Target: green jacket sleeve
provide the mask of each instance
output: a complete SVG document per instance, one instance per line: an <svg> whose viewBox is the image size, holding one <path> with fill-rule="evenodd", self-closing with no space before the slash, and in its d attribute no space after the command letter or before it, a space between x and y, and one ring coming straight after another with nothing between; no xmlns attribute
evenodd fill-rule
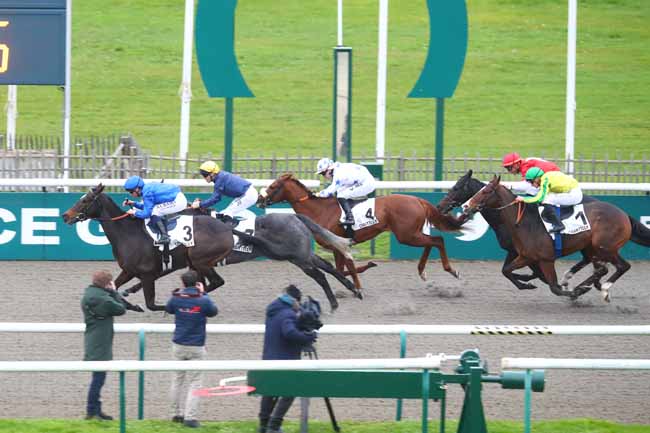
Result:
<svg viewBox="0 0 650 433"><path fill-rule="evenodd" d="M95 314L106 317L109 316L119 316L125 314L126 310L124 304L120 301L116 299L116 297L108 292L104 292L102 296L101 301L95 306L94 311Z"/></svg>

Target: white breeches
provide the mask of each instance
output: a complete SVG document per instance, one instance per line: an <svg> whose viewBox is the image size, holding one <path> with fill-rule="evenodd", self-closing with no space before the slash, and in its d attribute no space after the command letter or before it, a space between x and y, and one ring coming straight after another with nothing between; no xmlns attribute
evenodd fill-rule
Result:
<svg viewBox="0 0 650 433"><path fill-rule="evenodd" d="M251 185L242 196L233 199L231 203L223 210L219 213L227 215L232 217L238 213L252 206L256 203L258 198L258 194L255 188Z"/></svg>
<svg viewBox="0 0 650 433"><path fill-rule="evenodd" d="M549 192L546 197L543 201L544 204L550 204L558 206L568 206L578 204L582 201L583 195L581 189L577 187L565 193L557 193Z"/></svg>
<svg viewBox="0 0 650 433"><path fill-rule="evenodd" d="M187 208L187 200L185 196L182 192L179 192L174 200L167 202L158 204L153 207L152 214L158 216L162 216L174 213L179 212Z"/></svg>
<svg viewBox="0 0 650 433"><path fill-rule="evenodd" d="M371 193L375 190L375 183L374 179L370 179L361 184L342 187L337 190L337 197L340 198L350 199L364 197Z"/></svg>

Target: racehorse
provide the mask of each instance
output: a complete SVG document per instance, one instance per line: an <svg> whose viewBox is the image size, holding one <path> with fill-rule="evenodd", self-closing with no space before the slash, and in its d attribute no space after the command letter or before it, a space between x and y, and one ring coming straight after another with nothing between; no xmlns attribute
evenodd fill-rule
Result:
<svg viewBox="0 0 650 433"><path fill-rule="evenodd" d="M332 313L338 308L338 302L323 272L330 274L340 282L358 298L362 299L361 293L357 291L353 283L348 280L327 261L313 252L312 247L313 236L317 236L331 247L347 257L351 258L347 250L349 244L348 240L339 237L318 225L304 215L278 213L274 213L255 217L254 237L246 232L233 229L233 233L238 235L240 242L224 260L218 265L230 265L249 261L259 257L265 257L275 260L288 261L298 267L307 275L320 285L328 299ZM137 292L141 287L140 283L122 292L126 295ZM250 252L241 251L237 246L253 246Z"/></svg>
<svg viewBox="0 0 650 433"><path fill-rule="evenodd" d="M544 276L539 267L535 263L529 266L532 271L532 275L524 275L512 272L507 274L504 270L514 259L518 255L513 244L512 239L504 225L499 218L499 211L490 208L484 207L480 212L483 217L489 225L494 231L498 242L501 248L507 251L507 255L502 268L502 272L519 290L531 289L535 289L537 286L527 282L532 280L538 278L545 282ZM460 177L459 179L438 204L437 207L442 213L448 213L454 208L460 206L475 195L479 191L483 188L486 184L472 177L473 172L470 169L466 174Z"/></svg>
<svg viewBox="0 0 650 433"><path fill-rule="evenodd" d="M203 276L208 276L210 283L206 289L208 292L224 284L224 280L211 268L217 265L237 263L262 256L278 260L287 260L296 265L319 284L326 294L333 311L338 307L338 303L322 270L334 276L358 297L360 296L352 284L328 262L311 252L311 233L317 235L332 247L349 256L347 240L336 236L305 217L285 214L274 214L256 218L256 236L251 238L245 233L237 233L243 238L256 245L251 254L233 250L232 227L207 215L194 215L195 233L195 247L187 248L180 246L172 251L172 268L162 270L161 255L144 229L142 221L130 219L111 221L125 214L109 197L102 193L103 188L102 184L83 197L69 210L64 213L63 218L69 225L92 217L99 220L113 248L113 252L122 270L116 281L117 288L136 276L141 282L121 293L126 296L144 287L147 307L155 311L165 307L154 305L155 296L154 281L176 270L189 266L194 268ZM230 245L230 249L215 261L210 261L209 270L196 268L197 262L203 256L194 256L201 240L197 221L204 222L210 229L213 225L211 221L218 221L219 234L230 239L223 245ZM223 242L223 238L213 239L206 235L207 243L216 246ZM127 241L127 237L138 239L138 248L132 245L133 241ZM149 284L151 289L147 290Z"/></svg>
<svg viewBox="0 0 650 433"><path fill-rule="evenodd" d="M435 246L439 251L444 270L458 278L459 274L450 265L445 248L444 239L440 236L431 236L423 233L423 228L427 223L442 231L458 231L462 223L452 216L442 214L426 200L412 196L394 194L387 196L377 197L375 201L375 216L379 223L356 230L352 239L355 244L369 240L386 231L392 231L400 243L412 246L425 247L417 266L421 279L426 280L425 266L431 249ZM346 231L339 223L341 210L335 198L318 198L292 174L287 173L282 175L261 193L257 205L263 207L287 200L296 213L307 215L320 225L342 237ZM348 266L357 288L361 288L360 281L355 273L352 261L347 261L336 252L334 252L336 266L339 271L343 271L344 264Z"/></svg>
<svg viewBox="0 0 650 433"><path fill-rule="evenodd" d="M609 303L610 297L609 290L615 281L630 269L631 265L619 255L619 251L628 240L650 248L650 230L618 208L608 203L594 200L583 203L585 215L591 226L591 230L568 236L564 235L561 255L565 256L581 250L584 258L571 269L577 271L591 262L594 266L593 274L571 290L564 290L558 282L554 264L556 258L552 239L548 234L539 215L537 204L521 204L515 206L515 195L507 188L500 184L500 177L495 176L490 182L470 199L464 210L465 214L470 215L485 208L491 208L499 211L500 220L511 237L518 256L503 269L504 274L531 264L537 264L552 292L559 296L568 296L574 299L590 290L592 285L601 287L603 299ZM600 283L601 278L607 274L606 262L613 264L616 270L605 283Z"/></svg>
<svg viewBox="0 0 650 433"><path fill-rule="evenodd" d="M129 217L109 196L103 193L104 187L101 183L85 194L69 209L62 216L65 223L71 225L87 219L99 220L112 248L113 254L122 270L115 280L115 286L119 287L136 276L142 283L146 305L151 310L164 310L164 306L155 303L155 280L163 274L161 253L153 244L151 237L147 234L142 220ZM231 253L234 244L231 228L222 222L206 215L196 215L194 219L194 247L187 248L181 244L170 252L173 270L189 267L197 271L202 279L208 278L209 283L206 288L207 293L224 284L224 280L215 272L214 267Z"/></svg>

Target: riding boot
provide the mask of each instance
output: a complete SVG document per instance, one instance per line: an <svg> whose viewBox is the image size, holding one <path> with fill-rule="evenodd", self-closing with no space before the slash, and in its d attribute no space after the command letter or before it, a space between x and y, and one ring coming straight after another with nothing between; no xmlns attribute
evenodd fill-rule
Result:
<svg viewBox="0 0 650 433"><path fill-rule="evenodd" d="M552 227L549 231L551 233L559 233L566 228L556 213L555 206L549 204L545 204L543 209L542 216L547 219L550 223L551 221Z"/></svg>
<svg viewBox="0 0 650 433"><path fill-rule="evenodd" d="M353 225L354 223L354 219L351 208L349 200L344 198L337 198L337 200L343 210L345 214L345 219L343 223L341 224L348 225Z"/></svg>
<svg viewBox="0 0 650 433"><path fill-rule="evenodd" d="M170 237L169 237L166 225L166 221L162 218L158 218L155 223L157 228L161 231L160 232L159 242L163 244L169 244L170 242Z"/></svg>

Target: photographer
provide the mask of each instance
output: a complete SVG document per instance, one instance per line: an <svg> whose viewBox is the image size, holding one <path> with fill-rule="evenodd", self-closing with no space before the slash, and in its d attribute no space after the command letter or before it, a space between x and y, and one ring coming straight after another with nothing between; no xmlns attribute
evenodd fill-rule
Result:
<svg viewBox="0 0 650 433"><path fill-rule="evenodd" d="M317 335L313 330L302 330L298 328L298 313L300 309L301 292L295 285L290 285L284 289L284 293L268 305L266 313L263 355L263 360L297 360L301 358L302 349L309 347L316 341ZM264 396L262 398L259 415L260 424L258 433L282 433L281 426L284 417L293 402L294 397L280 397Z"/></svg>

